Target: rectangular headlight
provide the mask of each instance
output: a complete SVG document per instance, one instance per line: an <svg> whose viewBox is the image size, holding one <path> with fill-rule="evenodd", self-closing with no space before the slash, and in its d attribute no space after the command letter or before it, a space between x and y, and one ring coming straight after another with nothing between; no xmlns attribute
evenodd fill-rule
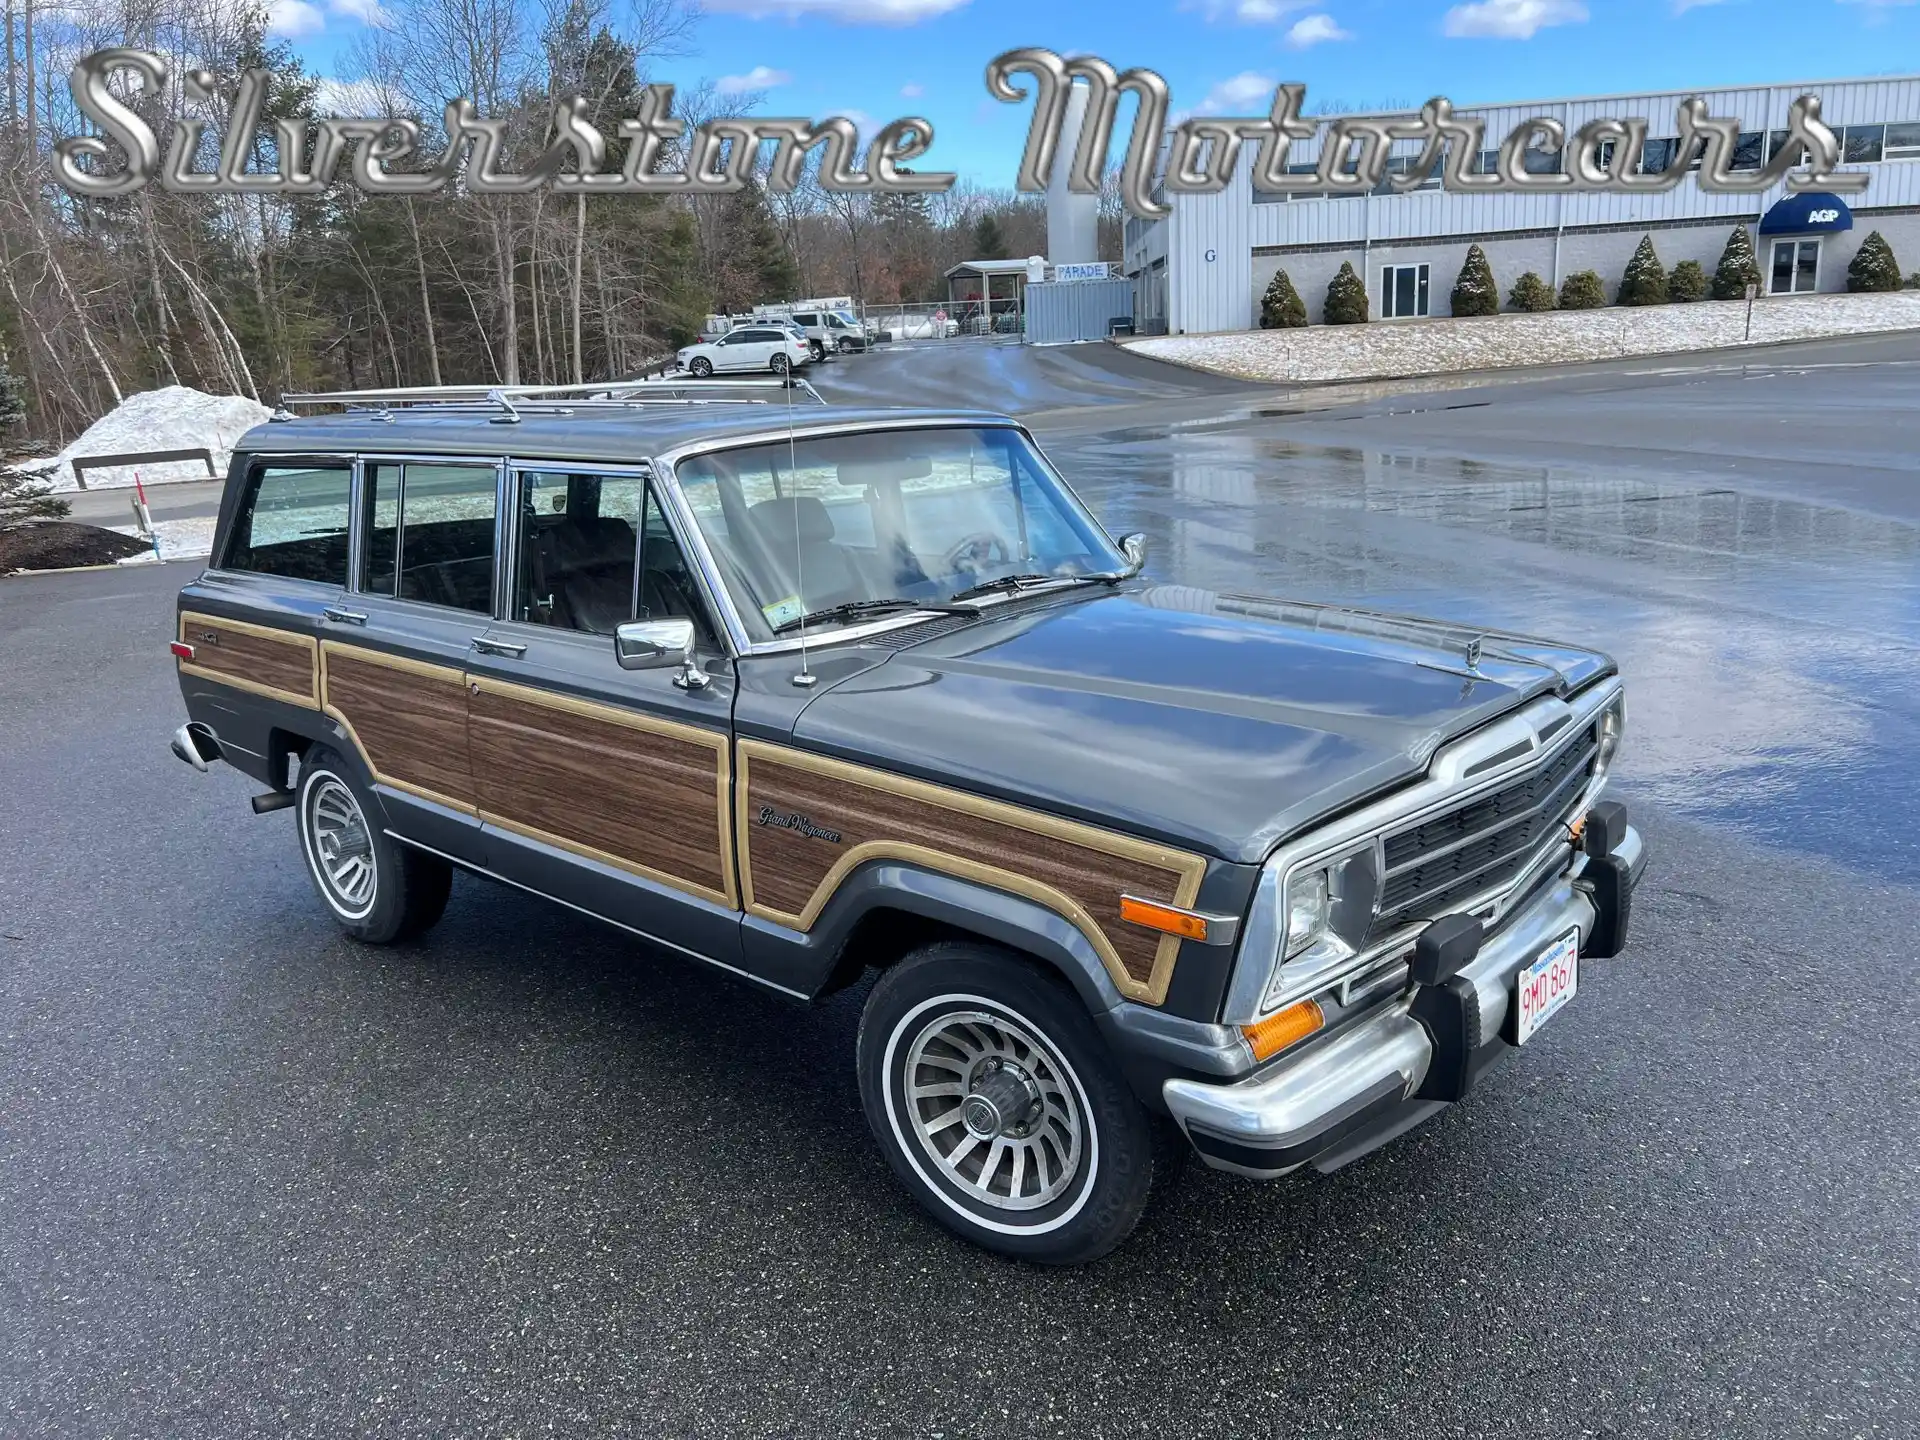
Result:
<svg viewBox="0 0 1920 1440"><path fill-rule="evenodd" d="M1305 977L1332 968L1356 954L1363 944L1378 907L1382 868L1378 842L1371 841L1335 858L1295 866L1285 877L1278 896L1285 925L1274 954L1272 971L1262 1002L1263 1011L1275 1005Z"/></svg>

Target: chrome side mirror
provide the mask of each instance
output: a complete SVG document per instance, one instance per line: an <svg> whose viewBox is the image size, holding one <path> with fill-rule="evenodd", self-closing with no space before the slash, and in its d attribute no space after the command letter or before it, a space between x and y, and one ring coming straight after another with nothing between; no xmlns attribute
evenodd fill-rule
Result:
<svg viewBox="0 0 1920 1440"><path fill-rule="evenodd" d="M640 670L690 665L696 632L693 623L685 618L630 622L619 625L614 634L614 645L617 662L623 669Z"/></svg>
<svg viewBox="0 0 1920 1440"><path fill-rule="evenodd" d="M1122 538L1121 547L1128 563L1123 575L1128 578L1137 575L1144 569L1147 558L1147 535L1137 532Z"/></svg>

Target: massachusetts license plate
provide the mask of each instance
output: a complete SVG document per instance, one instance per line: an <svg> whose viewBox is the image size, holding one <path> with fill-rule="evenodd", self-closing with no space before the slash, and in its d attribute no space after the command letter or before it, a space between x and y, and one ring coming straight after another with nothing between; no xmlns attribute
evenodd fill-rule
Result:
<svg viewBox="0 0 1920 1440"><path fill-rule="evenodd" d="M1519 972L1516 984L1516 1044L1525 1044L1531 1036L1575 996L1578 982L1578 930L1571 930L1546 947L1534 961Z"/></svg>

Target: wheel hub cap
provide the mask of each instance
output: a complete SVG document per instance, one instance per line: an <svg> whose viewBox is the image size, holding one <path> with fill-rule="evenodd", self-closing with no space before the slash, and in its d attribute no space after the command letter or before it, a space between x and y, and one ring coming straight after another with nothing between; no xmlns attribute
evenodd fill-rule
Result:
<svg viewBox="0 0 1920 1440"><path fill-rule="evenodd" d="M1032 1210L1055 1201L1070 1189L1084 1166L1087 1136L1075 1079L1059 1055L1038 1032L1004 1015L981 1010L946 1012L920 1028L907 1048L903 1081L914 1144L964 1197L1000 1210Z"/></svg>

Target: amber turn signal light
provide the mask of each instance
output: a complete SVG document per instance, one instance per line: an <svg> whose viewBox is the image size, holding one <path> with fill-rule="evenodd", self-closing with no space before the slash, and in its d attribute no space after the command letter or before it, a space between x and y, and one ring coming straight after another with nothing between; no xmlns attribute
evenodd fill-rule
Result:
<svg viewBox="0 0 1920 1440"><path fill-rule="evenodd" d="M1123 920L1185 939L1204 942L1208 935L1208 922L1206 917L1175 907L1123 895L1120 902L1120 915Z"/></svg>
<svg viewBox="0 0 1920 1440"><path fill-rule="evenodd" d="M1314 1033L1324 1026L1325 1018L1320 1006L1313 999L1306 999L1285 1008L1256 1024L1242 1027L1242 1032L1251 1048L1256 1061L1262 1061Z"/></svg>

